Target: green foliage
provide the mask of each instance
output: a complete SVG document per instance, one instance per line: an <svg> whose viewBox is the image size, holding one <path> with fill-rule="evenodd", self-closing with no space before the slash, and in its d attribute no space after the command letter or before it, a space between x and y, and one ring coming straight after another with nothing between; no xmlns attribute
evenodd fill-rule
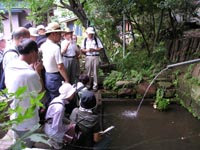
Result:
<svg viewBox="0 0 200 150"><path fill-rule="evenodd" d="M21 138L17 139L17 140L14 145L11 146L11 150L19 150L25 148L25 144L24 144L23 140L27 138L27 137L31 139L31 141L37 142L41 142L46 144L49 145L49 143L47 141L46 139L45 141L46 135L37 133L35 133L40 127L40 125L37 125L35 126L29 131L24 134Z"/></svg>
<svg viewBox="0 0 200 150"><path fill-rule="evenodd" d="M0 127L4 129L9 129L15 124L19 124L23 122L25 120L33 117L35 114L36 107L43 106L43 105L40 100L43 98L44 94L44 92L39 94L36 94L34 91L26 95L27 87L21 87L14 93L8 93L8 90L6 89L0 92L0 102L0 121L1 119ZM28 137L32 137L31 139L36 142L39 138L41 142L47 143L44 139L43 137L46 135L42 134L38 134L34 135L34 132L41 126L38 124L30 131L25 134L22 138L18 139L16 143L11 147L12 150L16 150L23 149L24 147L23 139L27 138ZM25 109L18 104L16 108L14 109L9 108L9 104L12 102L13 98L17 99L20 101L21 101L26 98L29 98L30 100L30 105L28 109L24 110ZM8 117L15 113L17 113L17 118L12 120L9 120Z"/></svg>
<svg viewBox="0 0 200 150"><path fill-rule="evenodd" d="M191 84L199 86L200 84L200 78L198 77L196 77L192 76L192 72L194 65L195 64L191 64L191 66L190 64L187 70L184 75L184 79L186 80Z"/></svg>
<svg viewBox="0 0 200 150"><path fill-rule="evenodd" d="M154 103L154 108L160 110L166 110L168 107L170 103L170 100L165 98L164 97L164 89L158 88L160 89L157 89L156 95L156 99Z"/></svg>
<svg viewBox="0 0 200 150"><path fill-rule="evenodd" d="M27 5L26 7L30 9L30 14L27 19L31 20L35 24L37 24L44 23L48 17L49 14L52 9L53 9L54 5L54 0L47 0L43 1L39 0L25 0L26 3L27 1Z"/></svg>
<svg viewBox="0 0 200 150"><path fill-rule="evenodd" d="M142 75L143 74L135 70L131 70L130 74L131 78L135 78L138 84L139 83L141 82L143 77Z"/></svg>
<svg viewBox="0 0 200 150"><path fill-rule="evenodd" d="M116 90L117 89L116 86L116 82L122 80L123 79L123 75L122 72L114 71L112 71L105 79L103 83L103 86L107 89Z"/></svg>

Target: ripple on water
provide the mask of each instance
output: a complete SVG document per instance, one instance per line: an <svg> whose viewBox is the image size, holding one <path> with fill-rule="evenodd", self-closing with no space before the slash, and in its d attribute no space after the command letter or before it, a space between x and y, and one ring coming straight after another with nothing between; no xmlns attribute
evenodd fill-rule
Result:
<svg viewBox="0 0 200 150"><path fill-rule="evenodd" d="M129 111L125 110L127 111L122 112L122 116L128 117L129 118L133 118L137 117L137 111Z"/></svg>

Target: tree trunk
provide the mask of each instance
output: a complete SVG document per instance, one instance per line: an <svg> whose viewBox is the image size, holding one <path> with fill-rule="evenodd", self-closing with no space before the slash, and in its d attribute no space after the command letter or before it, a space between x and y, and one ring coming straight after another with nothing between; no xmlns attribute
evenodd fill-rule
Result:
<svg viewBox="0 0 200 150"><path fill-rule="evenodd" d="M86 1L81 2L80 0L68 0L69 4L68 5L65 1L64 3L64 0L60 0L61 6L59 6L59 7L67 9L73 12L79 19L84 27L87 28L88 26L89 19L88 18L86 14L84 9L84 5ZM100 55L102 63L104 64L109 63L109 60L105 52L105 49L103 49Z"/></svg>

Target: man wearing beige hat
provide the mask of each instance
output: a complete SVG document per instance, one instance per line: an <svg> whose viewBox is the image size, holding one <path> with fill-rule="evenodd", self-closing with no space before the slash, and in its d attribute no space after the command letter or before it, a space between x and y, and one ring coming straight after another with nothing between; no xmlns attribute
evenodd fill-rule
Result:
<svg viewBox="0 0 200 150"><path fill-rule="evenodd" d="M72 38L73 34L73 31L68 28L64 31L66 31L66 33L64 33L64 39L66 39L62 41L61 46L61 52L63 56L64 65L67 72L68 73L69 81L71 84L75 84L75 83L77 80L77 63L78 63L76 58L80 53L75 41L74 42Z"/></svg>
<svg viewBox="0 0 200 150"><path fill-rule="evenodd" d="M47 91L47 95L49 96L48 100L48 104L51 100L59 95L59 91L58 90L61 85L62 85L62 81L68 82L68 79L63 62L63 59L61 53L60 46L58 45L61 39L61 33L65 32L62 30L61 29L59 24L55 22L48 24L46 32L47 40L41 45L40 50L41 50L43 59L42 59L45 70L45 87Z"/></svg>

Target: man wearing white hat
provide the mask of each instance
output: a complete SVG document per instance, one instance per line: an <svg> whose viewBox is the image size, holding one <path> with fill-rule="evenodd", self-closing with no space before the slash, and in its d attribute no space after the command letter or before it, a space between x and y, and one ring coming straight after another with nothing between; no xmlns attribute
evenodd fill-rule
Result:
<svg viewBox="0 0 200 150"><path fill-rule="evenodd" d="M33 27L31 27L28 29L30 33L30 38L35 41L36 41L36 39L39 35L37 33L37 29Z"/></svg>
<svg viewBox="0 0 200 150"><path fill-rule="evenodd" d="M39 25L36 27L37 33L39 36L37 36L36 43L38 44L38 48L40 48L41 45L45 42L47 38L45 34L45 30L46 32L44 25Z"/></svg>
<svg viewBox="0 0 200 150"><path fill-rule="evenodd" d="M75 83L77 79L77 65L78 61L77 63L77 58L76 58L78 54L79 50L77 46L75 41L72 40L73 32L73 31L68 28L65 30L66 32L64 35L64 39L66 39L61 42L61 52L63 56L64 65L67 72L68 73L69 81L71 84L75 84Z"/></svg>
<svg viewBox="0 0 200 150"><path fill-rule="evenodd" d="M99 51L102 50L103 46L99 39L96 37L95 36L95 31L93 27L88 27L86 31L87 35L87 38L82 41L81 47L81 51L86 54L85 66L87 74L89 77L90 78L90 82L88 83L92 84L91 81L92 81L92 77L93 75L93 85L92 89L96 91L98 87L98 76L99 58Z"/></svg>
<svg viewBox="0 0 200 150"><path fill-rule="evenodd" d="M42 53L43 63L45 70L45 87L47 91L47 95L49 96L49 102L54 98L60 95L58 90L61 85L62 85L62 81L68 82L68 79L63 62L63 59L61 53L60 46L58 45L61 39L61 33L65 31L62 31L59 24L55 22L52 23L50 23L47 27L46 33L47 39L41 46L40 49Z"/></svg>

